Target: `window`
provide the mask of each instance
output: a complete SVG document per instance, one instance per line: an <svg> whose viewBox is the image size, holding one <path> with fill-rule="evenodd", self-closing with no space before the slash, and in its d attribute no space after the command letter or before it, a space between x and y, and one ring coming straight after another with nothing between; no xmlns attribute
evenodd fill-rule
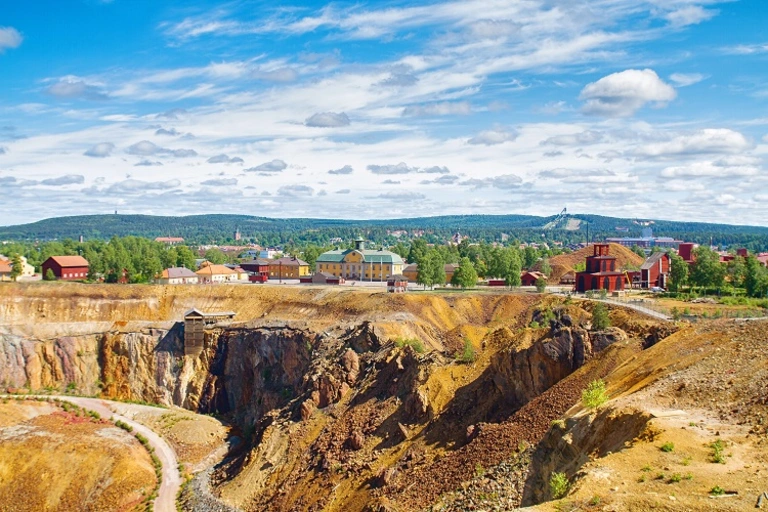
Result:
<svg viewBox="0 0 768 512"><path fill-rule="evenodd" d="M622 285L622 277L617 277L616 280L616 284L615 288L617 289L621 289Z"/></svg>
<svg viewBox="0 0 768 512"><path fill-rule="evenodd" d="M608 277L605 277L603 283L603 289L608 290L610 289L610 281Z"/></svg>

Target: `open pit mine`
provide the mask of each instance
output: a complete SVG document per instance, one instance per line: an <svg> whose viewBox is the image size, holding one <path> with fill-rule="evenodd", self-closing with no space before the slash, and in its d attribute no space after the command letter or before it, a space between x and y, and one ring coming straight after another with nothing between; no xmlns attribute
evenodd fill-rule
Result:
<svg viewBox="0 0 768 512"><path fill-rule="evenodd" d="M768 323L715 320L693 324L667 322L609 305L610 328L595 329L591 318L596 302L559 296L509 292L415 293L395 295L369 290L264 286L131 286L49 283L0 286L0 511L163 510L208 511L497 511L518 509L545 511L663 511L768 509L768 361Z"/></svg>

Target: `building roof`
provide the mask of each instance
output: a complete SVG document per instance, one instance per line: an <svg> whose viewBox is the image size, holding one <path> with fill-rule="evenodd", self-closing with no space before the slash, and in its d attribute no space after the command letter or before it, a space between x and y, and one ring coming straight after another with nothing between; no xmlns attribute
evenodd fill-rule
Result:
<svg viewBox="0 0 768 512"><path fill-rule="evenodd" d="M659 262L667 253L665 252L657 252L651 254L644 262L641 267L642 270L646 270L649 269Z"/></svg>
<svg viewBox="0 0 768 512"><path fill-rule="evenodd" d="M309 264L301 259L293 257L284 257L272 260L269 260L271 265L294 266L308 266Z"/></svg>
<svg viewBox="0 0 768 512"><path fill-rule="evenodd" d="M192 308L184 313L185 318L190 316L209 317L232 317L236 316L236 313L231 311L205 313L196 308Z"/></svg>
<svg viewBox="0 0 768 512"><path fill-rule="evenodd" d="M198 277L196 273L189 269L182 267L174 267L163 270L160 278L166 279L187 278L194 277Z"/></svg>
<svg viewBox="0 0 768 512"><path fill-rule="evenodd" d="M273 260L266 259L262 258L256 258L251 260L242 262L241 263L240 265L254 265L267 266L271 264Z"/></svg>
<svg viewBox="0 0 768 512"><path fill-rule="evenodd" d="M0 260L0 273L11 273L12 269L12 263L8 260Z"/></svg>
<svg viewBox="0 0 768 512"><path fill-rule="evenodd" d="M184 238L178 237L158 237L154 239L156 242L169 243L180 243L184 241Z"/></svg>
<svg viewBox="0 0 768 512"><path fill-rule="evenodd" d="M376 263L403 264L402 258L398 255L390 251L382 250L367 250L358 251L354 249L349 249L345 250L336 250L328 251L317 257L317 263L341 263L347 254L354 252L360 252L363 257L363 261L367 263Z"/></svg>
<svg viewBox="0 0 768 512"><path fill-rule="evenodd" d="M89 263L86 259L81 256L51 256L49 259L57 263L60 267L64 268L71 267L88 267Z"/></svg>
<svg viewBox="0 0 768 512"><path fill-rule="evenodd" d="M200 268L195 274L199 276L212 275L226 275L237 274L237 272L223 265L214 264L210 264Z"/></svg>

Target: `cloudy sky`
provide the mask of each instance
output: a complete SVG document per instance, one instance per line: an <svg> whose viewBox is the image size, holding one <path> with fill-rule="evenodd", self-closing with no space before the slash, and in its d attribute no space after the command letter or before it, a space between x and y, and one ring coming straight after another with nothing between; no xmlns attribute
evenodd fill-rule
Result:
<svg viewBox="0 0 768 512"><path fill-rule="evenodd" d="M3 2L0 23L0 224L24 223L52 216L118 212L176 215L211 212L293 217L376 218L464 213L553 215L563 208L580 213L768 225L768 31L768 4L763 0L483 0L359 2L273 1L42 0Z"/></svg>

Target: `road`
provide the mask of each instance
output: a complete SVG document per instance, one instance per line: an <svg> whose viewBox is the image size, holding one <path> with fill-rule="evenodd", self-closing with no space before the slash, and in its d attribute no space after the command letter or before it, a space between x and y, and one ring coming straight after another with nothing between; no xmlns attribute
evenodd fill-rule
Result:
<svg viewBox="0 0 768 512"><path fill-rule="evenodd" d="M169 444L153 431L138 422L116 413L109 407L113 406L124 405L118 402L96 398L78 397L59 395L27 395L30 399L35 397L57 399L75 404L83 408L97 412L102 418L110 418L114 421L120 420L132 427L136 433L140 433L148 439L149 444L154 450L162 465L162 480L157 497L154 502L154 510L158 512L176 512L176 497L181 485L181 479L178 469L176 454ZM0 395L12 398L24 397L25 395Z"/></svg>
<svg viewBox="0 0 768 512"><path fill-rule="evenodd" d="M618 301L607 299L583 298L583 300L589 300L597 302L603 302L622 307L628 308L658 319L668 321L673 320L670 316L639 305L634 303Z"/></svg>

